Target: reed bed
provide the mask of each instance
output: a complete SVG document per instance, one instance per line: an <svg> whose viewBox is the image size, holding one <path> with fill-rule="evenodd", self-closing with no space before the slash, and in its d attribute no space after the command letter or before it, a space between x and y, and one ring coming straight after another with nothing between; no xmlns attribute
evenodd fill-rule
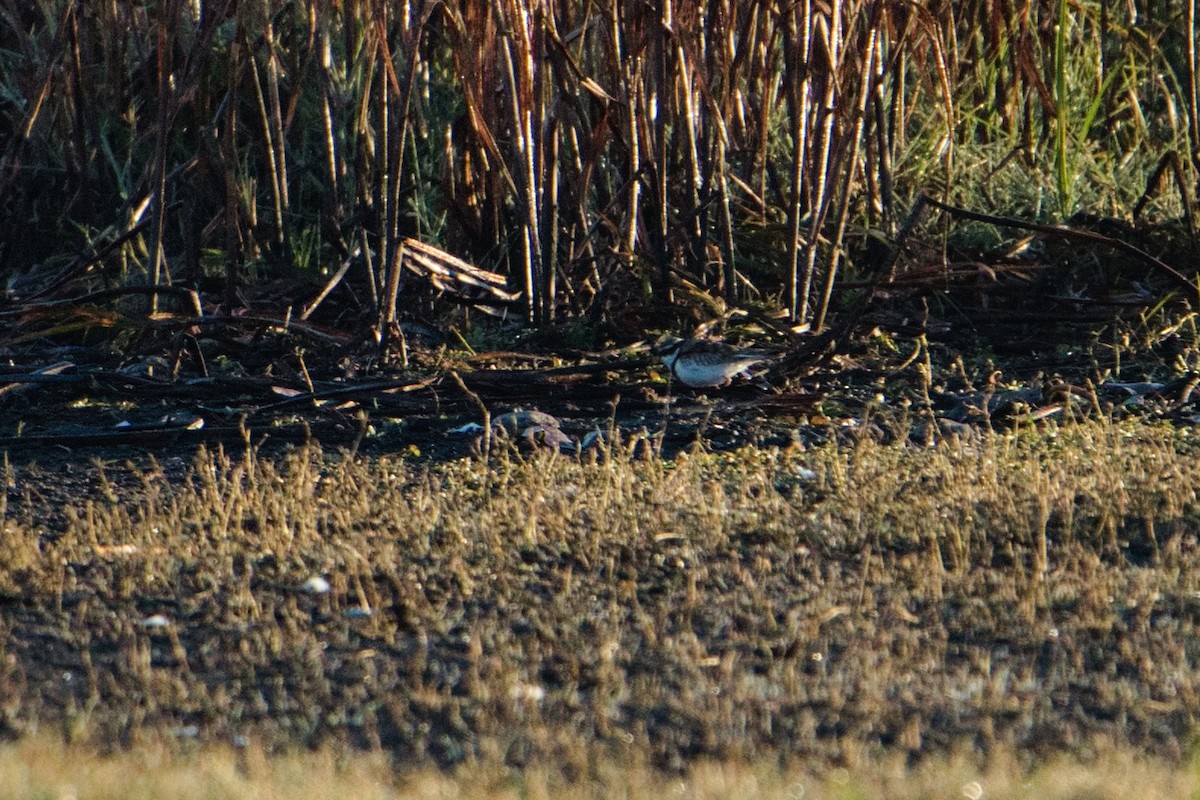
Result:
<svg viewBox="0 0 1200 800"><path fill-rule="evenodd" d="M228 309L245 300L238 292L276 278L336 285L345 300L338 312L385 329L401 316L420 312L429 299L404 287L404 239L412 237L502 273L518 296L506 311L533 321L609 319L628 309L666 308L693 322L750 302L785 311L792 325L822 328L837 306L842 275L878 281L895 261L888 248L918 193L1043 219L1062 219L1081 209L1126 217L1152 177L1149 213L1190 214L1198 151L1195 18L1188 4L1137 2L902 3L885 0L698 2L488 0L480 3L167 0L156 3L4 0L0 5L0 250L11 298L29 300L97 286L202 287ZM168 296L152 292L151 312Z"/></svg>

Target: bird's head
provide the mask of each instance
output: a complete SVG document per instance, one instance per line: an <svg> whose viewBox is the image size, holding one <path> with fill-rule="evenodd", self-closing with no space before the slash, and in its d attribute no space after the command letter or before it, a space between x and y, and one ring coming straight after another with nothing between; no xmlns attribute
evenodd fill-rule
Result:
<svg viewBox="0 0 1200 800"><path fill-rule="evenodd" d="M657 340L651 348L651 353L655 356L661 358L670 358L677 355L687 340L672 335L666 334Z"/></svg>

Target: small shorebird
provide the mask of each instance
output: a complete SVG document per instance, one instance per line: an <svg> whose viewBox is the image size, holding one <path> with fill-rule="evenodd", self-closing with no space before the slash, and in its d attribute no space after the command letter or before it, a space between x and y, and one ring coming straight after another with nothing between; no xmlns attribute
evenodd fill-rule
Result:
<svg viewBox="0 0 1200 800"><path fill-rule="evenodd" d="M752 366L769 361L774 356L766 351L736 348L723 341L708 339L681 339L677 337L667 337L653 348L652 352L661 358L662 362L671 372L675 379L692 388L724 387L729 385L734 376L748 377L747 371Z"/></svg>

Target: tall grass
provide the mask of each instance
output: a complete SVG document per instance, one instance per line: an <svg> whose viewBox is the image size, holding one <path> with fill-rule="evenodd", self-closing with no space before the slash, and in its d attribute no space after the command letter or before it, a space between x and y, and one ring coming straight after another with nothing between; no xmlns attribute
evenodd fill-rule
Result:
<svg viewBox="0 0 1200 800"><path fill-rule="evenodd" d="M476 3L280 0L132 3L65 0L1 0L0 13L0 250L12 297L23 300L90 284L184 285L219 290L226 304L237 303L239 287L277 276L325 281L340 265L355 317L386 327L421 300L404 296L402 241L411 236L505 273L531 322L654 306L688 314L697 295L712 309L750 301L784 306L794 324L825 325L844 269L871 277L882 262L863 242L893 237L906 207L920 190L972 203L988 198L1035 216L1063 217L1083 206L1114 213L1127 209L1139 190L1128 178L1169 151L1197 153L1194 14L1169 3L902 3L885 0L702 2L492 0ZM1181 158L1182 189L1196 180L1193 159Z"/></svg>

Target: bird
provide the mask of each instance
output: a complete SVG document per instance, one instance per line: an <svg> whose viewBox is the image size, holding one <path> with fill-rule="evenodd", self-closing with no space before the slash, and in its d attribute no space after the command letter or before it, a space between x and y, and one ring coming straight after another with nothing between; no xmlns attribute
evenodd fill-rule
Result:
<svg viewBox="0 0 1200 800"><path fill-rule="evenodd" d="M651 350L671 372L674 378L691 388L727 387L735 376L748 377L749 368L773 359L773 355L763 350L740 349L720 340L705 338L683 339L672 336L665 338Z"/></svg>

